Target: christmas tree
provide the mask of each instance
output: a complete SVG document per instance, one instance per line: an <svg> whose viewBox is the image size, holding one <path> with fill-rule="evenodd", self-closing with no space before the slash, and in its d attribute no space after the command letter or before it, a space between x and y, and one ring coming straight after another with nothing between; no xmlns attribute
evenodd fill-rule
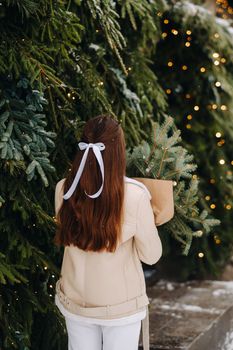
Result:
<svg viewBox="0 0 233 350"><path fill-rule="evenodd" d="M192 240L199 240L198 236L207 234L217 222L213 216L208 216L203 203L199 200L198 181L193 175L196 168L192 155L183 147L181 138L172 118L166 115L171 109L162 79L154 64L161 42L161 21L164 11L172 11L165 1L149 2L145 0L139 2L135 0L114 2L94 0L82 1L57 1L9 0L0 7L0 34L1 38L0 49L0 150L1 154L0 193L1 216L0 285L1 304L0 347L4 349L67 349L64 322L54 304L54 285L59 275L63 251L52 244L56 225L54 214L54 188L58 180L65 176L64 169L68 170L77 149L77 142L85 121L101 113L109 113L120 120L126 136L128 160L128 176L150 176L174 180L176 214L173 220L159 230L164 243L164 255L169 257L175 249L187 262L191 259L187 255ZM185 266L186 276L200 271L200 260L195 254L195 259L191 258L194 266ZM149 172L145 172L144 157L150 155ZM178 124L179 119L171 108ZM160 141L153 149L159 135Z"/></svg>
<svg viewBox="0 0 233 350"><path fill-rule="evenodd" d="M232 103L233 99L232 76L232 64L231 57L233 53L232 37L233 31L229 21L218 18L207 8L185 1L178 1L165 11L161 20L162 24L162 38L158 45L154 60L154 71L159 78L159 82L167 94L168 111L175 119L176 124L181 130L183 145L193 154L198 165L196 175L200 181L200 193L203 207L212 211L214 216L221 220L221 225L212 230L210 235L204 235L194 242L184 265L183 272L186 276L195 275L198 269L198 276L206 276L209 271L216 277L226 262L231 257L233 240L231 231L232 223L232 197L233 193L232 178L232 147L231 142L233 134L233 124ZM203 263L196 265L195 261L198 256ZM181 264L180 258L175 255L174 259Z"/></svg>

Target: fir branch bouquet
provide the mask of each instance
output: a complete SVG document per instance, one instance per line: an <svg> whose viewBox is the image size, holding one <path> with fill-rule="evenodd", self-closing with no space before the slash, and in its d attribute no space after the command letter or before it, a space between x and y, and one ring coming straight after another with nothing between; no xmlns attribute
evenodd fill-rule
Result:
<svg viewBox="0 0 233 350"><path fill-rule="evenodd" d="M174 217L164 225L164 230L170 234L178 241L182 244L182 254L187 255L191 245L193 237L200 237L204 233L209 233L212 227L219 224L219 220L214 219L208 216L207 210L200 210L200 205L198 195L198 178L194 173L197 167L193 162L193 156L188 154L187 150L180 146L179 143L181 141L180 130L177 129L174 123L173 118L169 116L165 116L164 121L161 125L156 122L152 122L152 128L151 143L144 141L139 145L134 147L133 150L127 150L127 174L132 177L141 177L154 179L169 180L173 181L175 212Z"/></svg>

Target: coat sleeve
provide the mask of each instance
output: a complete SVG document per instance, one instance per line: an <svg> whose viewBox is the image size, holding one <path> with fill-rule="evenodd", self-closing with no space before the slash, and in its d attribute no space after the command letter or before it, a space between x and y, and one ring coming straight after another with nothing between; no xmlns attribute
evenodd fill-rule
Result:
<svg viewBox="0 0 233 350"><path fill-rule="evenodd" d="M56 185L55 192L54 204L55 206L55 216L57 216L59 210L63 202L63 186L65 179L60 180Z"/></svg>
<svg viewBox="0 0 233 350"><path fill-rule="evenodd" d="M144 191L140 198L138 205L137 212L137 217L136 232L134 236L134 240L139 257L141 261L149 265L153 265L161 258L162 254L162 244L158 232L157 228L154 222L154 216L153 211L148 194Z"/></svg>

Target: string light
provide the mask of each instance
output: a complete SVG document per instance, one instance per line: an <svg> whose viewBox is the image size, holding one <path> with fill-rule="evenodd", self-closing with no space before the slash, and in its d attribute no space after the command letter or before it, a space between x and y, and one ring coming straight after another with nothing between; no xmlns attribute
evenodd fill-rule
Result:
<svg viewBox="0 0 233 350"><path fill-rule="evenodd" d="M191 124L187 124L186 127L187 129L191 129L192 128Z"/></svg>
<svg viewBox="0 0 233 350"><path fill-rule="evenodd" d="M203 74L206 70L205 67L201 67L200 70Z"/></svg>
<svg viewBox="0 0 233 350"><path fill-rule="evenodd" d="M216 206L213 202L210 206L211 209L215 209L216 207Z"/></svg>
<svg viewBox="0 0 233 350"><path fill-rule="evenodd" d="M205 199L208 201L212 198L208 195L204 197L206 198Z"/></svg>
<svg viewBox="0 0 233 350"><path fill-rule="evenodd" d="M203 231L202 230L198 230L197 232L197 236L200 237L203 235Z"/></svg>
<svg viewBox="0 0 233 350"><path fill-rule="evenodd" d="M187 117L188 120L191 120L192 119L192 115L190 113Z"/></svg>
<svg viewBox="0 0 233 350"><path fill-rule="evenodd" d="M221 85L221 84L218 80L215 84L216 87L220 87Z"/></svg>
<svg viewBox="0 0 233 350"><path fill-rule="evenodd" d="M169 94L171 94L171 89L166 89L166 93Z"/></svg>
<svg viewBox="0 0 233 350"><path fill-rule="evenodd" d="M222 109L223 111L227 110L227 106L225 105L221 105L220 109L221 107L221 111Z"/></svg>
<svg viewBox="0 0 233 350"><path fill-rule="evenodd" d="M191 95L189 94L187 94L185 95L186 99L190 99L191 97Z"/></svg>
<svg viewBox="0 0 233 350"><path fill-rule="evenodd" d="M199 252L198 255L199 258L203 258L204 257L204 253L203 252Z"/></svg>
<svg viewBox="0 0 233 350"><path fill-rule="evenodd" d="M168 19L164 19L164 24L168 24L169 22L169 20Z"/></svg>
<svg viewBox="0 0 233 350"><path fill-rule="evenodd" d="M218 132L215 134L216 138L219 138L223 135L219 132Z"/></svg>
<svg viewBox="0 0 233 350"><path fill-rule="evenodd" d="M219 37L220 37L218 33L215 33L214 36L217 40Z"/></svg>
<svg viewBox="0 0 233 350"><path fill-rule="evenodd" d="M214 65L218 66L220 63L218 60L215 60L214 63Z"/></svg>
<svg viewBox="0 0 233 350"><path fill-rule="evenodd" d="M189 68L185 65L183 65L182 68L182 70L187 70Z"/></svg>
<svg viewBox="0 0 233 350"><path fill-rule="evenodd" d="M213 53L213 57L216 58L220 57L219 56L219 53Z"/></svg>
<svg viewBox="0 0 233 350"><path fill-rule="evenodd" d="M198 105L195 105L194 108L195 111L198 111L200 109Z"/></svg>
<svg viewBox="0 0 233 350"><path fill-rule="evenodd" d="M210 183L213 184L215 183L215 179L210 179Z"/></svg>
<svg viewBox="0 0 233 350"><path fill-rule="evenodd" d="M192 34L191 30L187 30L186 33L187 35L191 35Z"/></svg>
<svg viewBox="0 0 233 350"><path fill-rule="evenodd" d="M225 58L221 58L220 60L223 64L224 62L225 64L226 60Z"/></svg>
<svg viewBox="0 0 233 350"><path fill-rule="evenodd" d="M229 204L227 204L226 207L227 210L229 210L233 207Z"/></svg>
<svg viewBox="0 0 233 350"><path fill-rule="evenodd" d="M216 3L216 12L219 18L220 17L224 19L227 19L232 18L233 13L233 9L229 4L227 0L217 0Z"/></svg>
<svg viewBox="0 0 233 350"><path fill-rule="evenodd" d="M192 46L191 45L191 43L187 41L186 43L185 41L185 46L188 47Z"/></svg>
<svg viewBox="0 0 233 350"><path fill-rule="evenodd" d="M162 38L166 38L168 34L165 32L162 33Z"/></svg>
<svg viewBox="0 0 233 350"><path fill-rule="evenodd" d="M166 64L170 67L174 66L173 65L173 62L171 61L170 61Z"/></svg>
<svg viewBox="0 0 233 350"><path fill-rule="evenodd" d="M225 144L225 140L223 139L222 139L216 144L220 147Z"/></svg>
<svg viewBox="0 0 233 350"><path fill-rule="evenodd" d="M178 35L178 31L175 29L173 29L171 30L172 34L177 35Z"/></svg>
<svg viewBox="0 0 233 350"><path fill-rule="evenodd" d="M218 108L217 104L212 104L212 109L214 109L214 110Z"/></svg>
<svg viewBox="0 0 233 350"><path fill-rule="evenodd" d="M224 159L220 159L219 161L219 165L220 163L221 165L225 164L225 160Z"/></svg>

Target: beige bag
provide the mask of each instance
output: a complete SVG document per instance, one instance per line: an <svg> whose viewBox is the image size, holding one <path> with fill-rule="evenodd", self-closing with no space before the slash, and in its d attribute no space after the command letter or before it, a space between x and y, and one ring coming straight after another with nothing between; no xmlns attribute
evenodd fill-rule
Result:
<svg viewBox="0 0 233 350"><path fill-rule="evenodd" d="M173 180L161 180L157 179L145 178L134 177L133 179L142 182L146 186L150 193L152 197L151 199L151 203L155 218L155 225L158 226L163 224L171 220L174 215L174 210L173 187Z"/></svg>

